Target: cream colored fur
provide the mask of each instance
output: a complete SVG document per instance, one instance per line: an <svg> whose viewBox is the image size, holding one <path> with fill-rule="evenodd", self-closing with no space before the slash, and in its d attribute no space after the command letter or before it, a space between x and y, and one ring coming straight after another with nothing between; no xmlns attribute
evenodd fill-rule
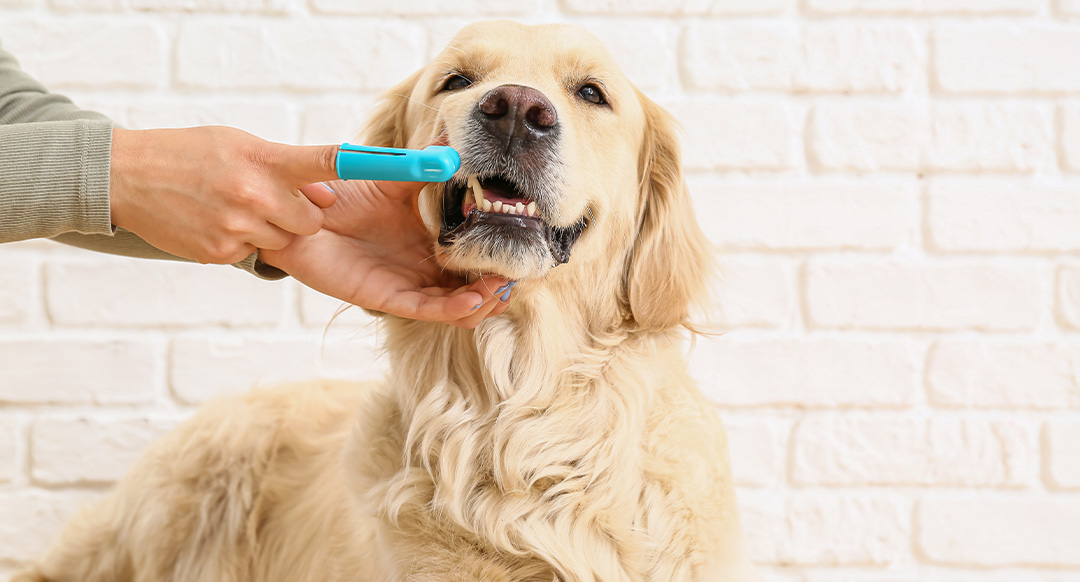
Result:
<svg viewBox="0 0 1080 582"><path fill-rule="evenodd" d="M421 146L444 133L452 145L462 139L461 121L484 88L510 82L536 87L552 99L565 129L559 176L564 223L586 214L591 221L566 266L471 265L468 248L440 252L439 261L460 271L494 270L523 279L506 314L485 321L474 331L386 317L383 322L392 372L382 384L306 383L219 400L153 446L107 498L77 515L48 556L16 581L139 581L602 582L739 582L757 579L744 551L723 430L712 408L688 377L677 337L694 303L702 301L710 262L683 183L677 140L669 116L628 84L596 39L574 27L528 27L504 22L468 26L439 58L388 94L366 135L369 144ZM602 78L611 101L610 111L587 109L563 84L583 73ZM471 67L484 78L476 91L446 98L433 91L449 64ZM425 218L436 235L438 187L425 191Z"/></svg>

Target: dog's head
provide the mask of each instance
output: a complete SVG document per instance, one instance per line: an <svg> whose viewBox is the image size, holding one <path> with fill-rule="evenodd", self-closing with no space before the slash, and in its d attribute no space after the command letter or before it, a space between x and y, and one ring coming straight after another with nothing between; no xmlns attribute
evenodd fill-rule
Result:
<svg viewBox="0 0 1080 582"><path fill-rule="evenodd" d="M536 284L551 278L552 269L575 271L577 284L593 284L592 292L608 291L617 299L622 319L644 329L662 329L685 323L691 303L699 299L708 272L704 238L694 219L683 181L678 143L670 116L641 93L624 77L600 42L580 28L564 25L527 26L505 21L475 23L461 30L433 62L384 95L363 138L370 145L420 148L435 142L447 143L461 153L462 169L446 184L428 186L421 198L421 212L431 232L437 259L444 268L461 273L491 273Z"/></svg>

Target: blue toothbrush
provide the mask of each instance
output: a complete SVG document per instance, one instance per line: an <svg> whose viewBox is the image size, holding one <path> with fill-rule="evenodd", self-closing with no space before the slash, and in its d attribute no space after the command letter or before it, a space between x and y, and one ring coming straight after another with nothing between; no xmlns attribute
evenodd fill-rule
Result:
<svg viewBox="0 0 1080 582"><path fill-rule="evenodd" d="M342 180L368 179L372 180L435 182L444 182L450 179L461 166L460 156L453 148L445 146L429 146L422 150L365 146L344 143L340 147L337 157L337 173Z"/></svg>

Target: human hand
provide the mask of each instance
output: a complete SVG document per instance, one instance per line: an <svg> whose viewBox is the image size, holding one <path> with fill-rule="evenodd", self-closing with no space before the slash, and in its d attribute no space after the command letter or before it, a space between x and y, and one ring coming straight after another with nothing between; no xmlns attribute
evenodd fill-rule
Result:
<svg viewBox="0 0 1080 582"><path fill-rule="evenodd" d="M283 270L309 287L355 305L407 318L443 322L463 328L473 328L485 318L503 313L509 305L494 294L510 283L505 278L490 276L468 285L466 281L444 272L434 259L432 241L418 211L418 197L424 183L382 182L351 180L307 185L301 189L309 197L332 187L337 197L337 203L324 211L323 230L311 236L296 237L285 249L260 250L260 260Z"/></svg>
<svg viewBox="0 0 1080 582"><path fill-rule="evenodd" d="M110 173L110 203L113 225L130 230L155 247L178 256L206 263L236 263L258 249L282 249L297 235L313 235L320 230L324 216L320 208L330 207L336 199L331 191L316 189L304 195L298 187L314 182L336 178L335 161L337 146L290 146L266 141L240 130L226 127L198 127L181 129L135 130L114 129Z"/></svg>

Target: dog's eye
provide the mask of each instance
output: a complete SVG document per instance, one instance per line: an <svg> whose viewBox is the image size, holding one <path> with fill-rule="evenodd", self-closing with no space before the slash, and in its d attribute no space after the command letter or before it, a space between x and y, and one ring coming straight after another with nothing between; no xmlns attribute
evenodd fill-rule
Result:
<svg viewBox="0 0 1080 582"><path fill-rule="evenodd" d="M473 84L472 80L460 74L455 74L448 77L439 91L457 91L468 87Z"/></svg>
<svg viewBox="0 0 1080 582"><path fill-rule="evenodd" d="M589 83L584 85L577 90L577 95L586 101L598 105L606 104L606 100L600 89L594 84Z"/></svg>

